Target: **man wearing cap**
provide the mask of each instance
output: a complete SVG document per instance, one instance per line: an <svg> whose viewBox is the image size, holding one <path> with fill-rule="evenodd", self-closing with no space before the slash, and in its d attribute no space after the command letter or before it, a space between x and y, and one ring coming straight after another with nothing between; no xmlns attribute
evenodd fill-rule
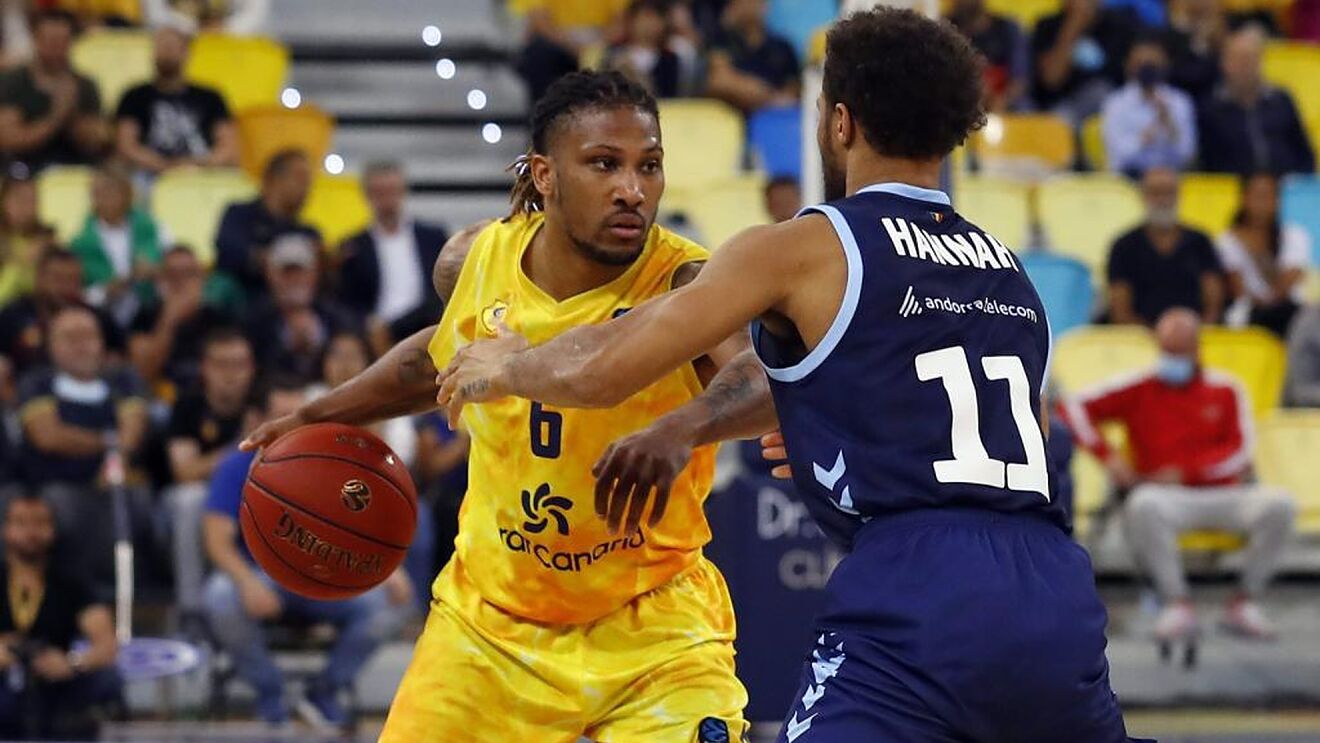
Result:
<svg viewBox="0 0 1320 743"><path fill-rule="evenodd" d="M265 265L266 296L259 300L250 313L247 334L257 354L259 368L268 373L293 374L309 380L319 378L319 361L325 345L337 333L347 331L360 332L360 324L352 314L336 303L319 295L318 253L314 241L302 233L289 233L275 239L270 248Z"/></svg>

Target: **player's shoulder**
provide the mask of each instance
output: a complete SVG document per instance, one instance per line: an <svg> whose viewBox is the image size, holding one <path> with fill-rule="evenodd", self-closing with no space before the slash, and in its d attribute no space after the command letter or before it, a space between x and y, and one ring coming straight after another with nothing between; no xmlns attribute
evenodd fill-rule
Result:
<svg viewBox="0 0 1320 743"><path fill-rule="evenodd" d="M479 237L500 221L487 219L471 224L463 228L450 237L442 247L433 267L432 277L434 289L442 300L447 301L452 294L462 269Z"/></svg>

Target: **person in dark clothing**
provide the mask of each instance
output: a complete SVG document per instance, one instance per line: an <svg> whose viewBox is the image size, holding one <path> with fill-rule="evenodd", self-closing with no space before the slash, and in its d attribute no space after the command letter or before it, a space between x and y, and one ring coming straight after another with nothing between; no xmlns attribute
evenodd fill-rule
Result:
<svg viewBox="0 0 1320 743"><path fill-rule="evenodd" d="M188 82L183 74L187 59L189 39L183 32L171 27L163 27L155 32L155 80L128 89L119 103L116 115L116 141L119 155L140 169L154 173L185 165L210 166L229 166L237 164L238 154L236 127L224 100L216 90Z"/></svg>
<svg viewBox="0 0 1320 743"><path fill-rule="evenodd" d="M260 195L253 201L230 205L223 214L216 238L216 268L236 279L248 295L249 300L263 296L265 289L264 259L268 248L276 238L289 233L299 233L310 237L314 243L320 244L320 235L314 228L299 221L298 217L310 191L312 174L308 157L302 150L288 149L275 154L266 165L263 175Z"/></svg>
<svg viewBox="0 0 1320 743"><path fill-rule="evenodd" d="M1170 7L1170 25L1163 31L1162 38L1170 58L1169 82L1188 93L1198 102L1207 99L1212 93L1220 78L1220 52L1229 28L1229 21L1218 0L1184 0Z"/></svg>
<svg viewBox="0 0 1320 743"><path fill-rule="evenodd" d="M956 0L948 16L950 22L961 31L986 58L984 73L988 109L997 113L1020 107L1027 92L1031 76L1031 63L1026 38L1017 23L1007 17L990 13L984 0Z"/></svg>
<svg viewBox="0 0 1320 743"><path fill-rule="evenodd" d="M1199 119L1201 169L1210 172L1223 172L1244 175L1252 172L1309 173L1315 170L1314 152L1294 101L1287 91L1269 85L1263 78L1262 61L1265 39L1258 29L1248 28L1234 34L1225 45L1222 63L1223 83L1213 97L1202 104Z"/></svg>
<svg viewBox="0 0 1320 743"><path fill-rule="evenodd" d="M34 55L31 63L0 74L0 155L24 163L33 171L51 164L91 164L102 155L108 142L108 130L102 117L99 93L93 81L73 71L70 60L70 50L75 31L75 18L65 11L47 10L36 14L32 22Z"/></svg>
<svg viewBox="0 0 1320 743"><path fill-rule="evenodd" d="M1103 8L1099 0L1067 0L1062 11L1039 20L1031 43L1036 75L1033 96L1040 109L1054 112L1077 126L1089 116L1098 112L1105 95L1123 82L1125 59L1140 27L1130 8Z"/></svg>
<svg viewBox="0 0 1320 743"><path fill-rule="evenodd" d="M361 331L361 323L350 312L337 303L318 295L318 260L314 243L303 234L282 235L271 247L266 271L269 296L253 307L248 320L247 335L256 353L260 368L267 373L280 373L310 379L318 376L320 359L330 338L342 331Z"/></svg>
<svg viewBox="0 0 1320 743"><path fill-rule="evenodd" d="M129 352L132 363L143 379L152 384L166 382L180 393L197 385L203 345L209 334L219 328L237 326L239 322L235 314L205 295L206 281L205 270L193 252L185 246L175 246L165 253L156 282L156 299L139 310L129 328Z"/></svg>
<svg viewBox="0 0 1320 743"><path fill-rule="evenodd" d="M765 0L730 0L723 10L721 31L710 40L707 85L707 95L729 103L749 114L767 106L797 105L800 86L800 65L792 45L785 39L771 32L767 26Z"/></svg>
<svg viewBox="0 0 1320 743"><path fill-rule="evenodd" d="M83 303L82 271L78 258L66 250L55 249L45 252L38 261L35 282L32 293L16 299L0 311L0 357L8 357L15 378L48 361L46 335L50 320L58 310L66 306ZM114 358L123 354L125 344L123 332L106 312L92 308L99 324L106 351Z"/></svg>
<svg viewBox="0 0 1320 743"><path fill-rule="evenodd" d="M606 51L603 67L618 69L643 84L658 98L671 98L681 95L682 65L680 56L667 46L669 1L665 0L633 0L626 11L624 22L626 38Z"/></svg>
<svg viewBox="0 0 1320 743"><path fill-rule="evenodd" d="M1169 168L1151 168L1143 176L1142 189L1147 208L1146 222L1118 238L1111 250L1107 267L1110 321L1116 324L1153 324L1168 308L1179 307L1191 308L1208 323L1218 322L1224 306L1225 290L1223 271L1213 244L1207 235L1178 222L1178 174Z"/></svg>
<svg viewBox="0 0 1320 743"><path fill-rule="evenodd" d="M5 555L0 567L0 580L8 589L0 592L0 678L0 739L96 738L101 710L122 700L122 683L114 667L118 647L110 608L96 601L85 583L51 554L56 538L55 521L49 504L35 497L14 497L6 503L3 533ZM79 637L88 641L86 649L74 650L72 646Z"/></svg>
<svg viewBox="0 0 1320 743"><path fill-rule="evenodd" d="M442 227L411 219L405 211L407 184L401 167L396 163L383 162L369 165L364 174L364 185L374 220L368 228L350 238L341 246L337 298L358 316L369 318L373 347L381 350L435 322L443 309L428 277L448 236Z"/></svg>

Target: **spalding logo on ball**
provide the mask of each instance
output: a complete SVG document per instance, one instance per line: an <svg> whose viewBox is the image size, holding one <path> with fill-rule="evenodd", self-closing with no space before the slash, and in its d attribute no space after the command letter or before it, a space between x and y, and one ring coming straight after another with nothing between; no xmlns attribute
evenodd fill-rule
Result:
<svg viewBox="0 0 1320 743"><path fill-rule="evenodd" d="M263 450L250 468L239 519L243 538L258 565L282 586L299 595L322 600L344 599L365 592L390 576L402 562L415 531L417 515L416 489L406 468L390 448L368 431L341 424L322 423L305 426L289 432Z"/></svg>
<svg viewBox="0 0 1320 743"><path fill-rule="evenodd" d="M345 481L341 488L341 500L348 509L353 512L361 512L369 505L371 498L371 490L363 481L356 479Z"/></svg>

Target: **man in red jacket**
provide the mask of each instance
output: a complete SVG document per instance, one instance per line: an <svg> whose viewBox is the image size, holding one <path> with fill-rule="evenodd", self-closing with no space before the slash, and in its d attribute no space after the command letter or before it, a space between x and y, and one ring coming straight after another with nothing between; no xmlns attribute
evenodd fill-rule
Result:
<svg viewBox="0 0 1320 743"><path fill-rule="evenodd" d="M1235 379L1200 367L1199 360L1199 318L1189 309L1171 309L1159 318L1155 331L1161 354L1156 369L1123 377L1066 402L1062 413L1078 442L1103 462L1115 487L1128 492L1124 513L1126 535L1140 565L1149 572L1165 603L1156 625L1156 635L1173 639L1199 630L1180 559L1177 540L1180 532L1205 529L1238 532L1248 536L1241 587L1227 606L1224 625L1249 637L1269 638L1274 631L1254 599L1267 585L1293 529L1296 508L1288 492L1250 481L1254 443L1251 404ZM1111 421L1121 422L1127 431L1131 459L1109 447L1097 431L1097 425Z"/></svg>

